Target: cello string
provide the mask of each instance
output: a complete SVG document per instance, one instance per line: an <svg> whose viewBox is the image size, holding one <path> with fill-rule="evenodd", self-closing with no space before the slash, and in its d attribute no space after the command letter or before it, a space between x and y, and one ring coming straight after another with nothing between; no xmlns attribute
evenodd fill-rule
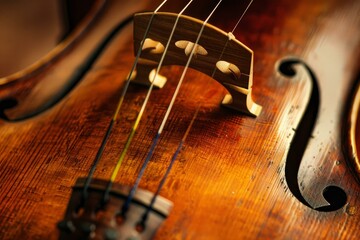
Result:
<svg viewBox="0 0 360 240"><path fill-rule="evenodd" d="M207 23L211 17L223 0L219 0L219 1L212 11L203 23L201 28L198 34L196 41L193 46L190 54L186 64L179 81L170 103L168 107L162 122L156 135L154 138L149 151L133 186L130 191L125 203L124 204L120 214L124 217L135 194L135 192L144 173L148 163L152 157L155 147L156 147L167 120L179 91L188 69L191 61L195 52L196 48L201 37L204 29ZM113 173L116 174L118 173Z"/></svg>
<svg viewBox="0 0 360 240"><path fill-rule="evenodd" d="M139 125L141 119L146 107L153 89L155 80L159 73L171 42L173 36L180 17L183 13L190 5L193 1L194 0L190 0L185 6L178 14L171 32L163 53L160 60L155 73L151 82L151 84L147 92L147 94L145 98L141 108L133 125L124 147L119 157L116 165L111 176L109 183L105 191L104 196L104 200L102 201L106 202L109 196L110 191L112 187L112 185L115 179L123 161L129 148L133 138Z"/></svg>
<svg viewBox="0 0 360 240"><path fill-rule="evenodd" d="M145 211L142 217L140 222L137 224L140 224L142 228L145 228L146 221L148 218L148 216L151 211L152 210L158 196L159 196L160 192L163 187L168 176L175 162L181 151L197 117L199 113L199 111L202 106L205 97L202 94L202 97L199 102L194 114L187 128L185 133L172 157L170 162L163 177L160 182L157 189ZM253 1L254 0L251 0L248 4L246 8L234 27L231 32L231 36L234 33L245 14L251 5ZM228 38L226 42L218 59L218 61L220 61L227 47L230 40L230 38ZM215 72L216 74L217 69L215 66L214 69L212 73L211 78L214 78ZM210 86L210 81L208 81L204 89L208 89L209 84Z"/></svg>
<svg viewBox="0 0 360 240"><path fill-rule="evenodd" d="M145 213L144 213L140 222L140 224L144 229L146 221L151 210L152 210L158 196L175 162L175 161L180 153L188 135L198 114L200 107L198 107L191 121L188 126L186 131L177 148L173 155L164 175L160 182L156 191L151 200L149 205L146 208Z"/></svg>
<svg viewBox="0 0 360 240"><path fill-rule="evenodd" d="M113 120L115 121L120 111L121 106L125 97L129 84L131 81L132 76L137 66L138 61L142 52L142 50L146 37L147 36L150 29L151 24L155 15L160 9L168 0L164 0L153 13L151 16L151 17L144 34L144 39L143 37L141 44L140 42L140 47L137 53L135 61L133 65L126 81L126 83L121 96L116 110L114 114Z"/></svg>
<svg viewBox="0 0 360 240"><path fill-rule="evenodd" d="M116 121L116 120L118 116L127 91L131 80L131 78L137 65L139 58L141 54L144 43L150 29L153 19L155 15L168 0L164 0L154 11L150 19L144 34L144 36L142 40L133 65L126 81L122 92L118 102L116 110L107 128L106 133L99 148L95 158L86 179L83 190L83 200L87 198L87 192L94 174L97 166L102 156L103 152Z"/></svg>
<svg viewBox="0 0 360 240"><path fill-rule="evenodd" d="M247 6L243 13L239 19L231 32L231 33L235 33L234 32L238 26L244 16L248 10L251 5L253 1L254 0L251 0Z"/></svg>

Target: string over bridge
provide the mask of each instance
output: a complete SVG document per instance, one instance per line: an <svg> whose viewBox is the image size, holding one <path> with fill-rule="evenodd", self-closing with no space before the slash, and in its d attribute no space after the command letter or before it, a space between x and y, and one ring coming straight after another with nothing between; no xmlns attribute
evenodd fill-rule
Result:
<svg viewBox="0 0 360 240"><path fill-rule="evenodd" d="M232 33L227 33L209 24L206 25L198 44L195 44L198 34L202 26L203 22L197 19L181 15L164 60L163 65L176 65L185 66L189 55L194 47L194 57L191 62L189 67L206 74L211 77L225 87L229 93L223 99L222 104L225 106L255 117L259 115L261 111L261 107L254 102L251 95L253 78L253 51L237 40ZM132 77L132 81L149 86L154 79L154 86L161 88L166 84L166 77L159 74L154 78L157 66L164 51L164 47L169 39L169 35L178 15L171 13L156 13L152 21L152 25L143 45L142 53L139 60L136 70ZM135 15L134 20L134 42L135 52L139 51L139 47L145 33L145 28L150 19L152 13L140 13Z"/></svg>

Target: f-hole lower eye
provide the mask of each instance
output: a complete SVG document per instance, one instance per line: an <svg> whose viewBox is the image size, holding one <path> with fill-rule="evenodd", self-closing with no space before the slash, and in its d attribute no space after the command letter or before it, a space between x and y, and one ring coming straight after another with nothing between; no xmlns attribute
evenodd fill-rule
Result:
<svg viewBox="0 0 360 240"><path fill-rule="evenodd" d="M343 207L347 202L347 195L344 191L344 190L336 186L327 186L323 191L323 195L326 200L330 205L329 206L325 206L315 209L317 210L327 212L335 211Z"/></svg>

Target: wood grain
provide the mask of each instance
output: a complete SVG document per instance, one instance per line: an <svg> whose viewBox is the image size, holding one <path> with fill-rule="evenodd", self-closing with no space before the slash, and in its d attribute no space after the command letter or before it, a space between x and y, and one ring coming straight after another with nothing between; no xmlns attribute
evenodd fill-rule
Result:
<svg viewBox="0 0 360 240"><path fill-rule="evenodd" d="M343 139L341 129L346 103L353 83L360 70L357 61L360 55L360 1L345 1L327 0L273 1L255 1L234 35L254 51L253 100L264 107L257 118L248 117L219 106L226 92L215 80L209 85L207 76L194 70L187 75L157 148L140 184L141 188L154 192L200 101L201 109L183 149L160 195L174 202L174 207L154 239L358 239L360 214L360 186L346 162L348 157L342 150ZM0 126L0 227L0 239L55 239L60 235L55 225L63 218L71 193L71 188L79 178L87 175L115 108L124 82L134 60L131 25L118 35L79 84L54 106L46 111L22 121L1 121ZM294 126L303 115L311 86L308 82L282 76L277 69L279 60L287 56L296 56L306 62L317 77L321 97L334 93L341 101L333 104L331 109L323 109L331 99L321 100L319 107L319 117L324 111L333 112L332 129L324 134L317 152L302 161L298 177L304 198L322 203L321 194L324 186L333 185L342 187L347 195L347 204L335 212L321 212L304 205L292 194L285 179L286 157L295 132L307 131ZM182 69L177 66L167 66L160 72L169 78L164 88L153 93L116 182L125 186L133 183L169 103ZM0 86L0 98L18 98L19 105L6 112L14 120L28 111L21 104L31 104L36 86L52 84L51 79L63 79L61 74L54 78L54 71L66 73L68 65L80 63L75 54L82 46L80 40L69 53L60 56L59 61L21 81ZM147 88L131 85L125 99L120 116L95 175L98 179L109 179L110 175L146 93ZM108 6L87 33L92 36L104 31L107 21L121 20L129 12L155 8L155 4L139 0L132 4L122 1L108 1ZM225 31L231 31L245 3L224 2L210 22ZM186 14L202 20L214 5L215 1L195 1ZM186 1L169 1L162 10L177 12Z"/></svg>

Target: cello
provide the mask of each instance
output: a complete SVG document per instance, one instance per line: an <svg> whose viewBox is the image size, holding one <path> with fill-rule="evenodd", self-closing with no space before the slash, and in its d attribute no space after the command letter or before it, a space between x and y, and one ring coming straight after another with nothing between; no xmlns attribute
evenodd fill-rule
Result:
<svg viewBox="0 0 360 240"><path fill-rule="evenodd" d="M359 121L360 90L359 86L360 26L360 1L354 1L256 1L252 3L237 1L135 1L98 0L78 27L50 53L26 69L0 80L0 127L1 177L0 238L5 239L297 239L358 239L360 163L358 155L360 138Z"/></svg>

